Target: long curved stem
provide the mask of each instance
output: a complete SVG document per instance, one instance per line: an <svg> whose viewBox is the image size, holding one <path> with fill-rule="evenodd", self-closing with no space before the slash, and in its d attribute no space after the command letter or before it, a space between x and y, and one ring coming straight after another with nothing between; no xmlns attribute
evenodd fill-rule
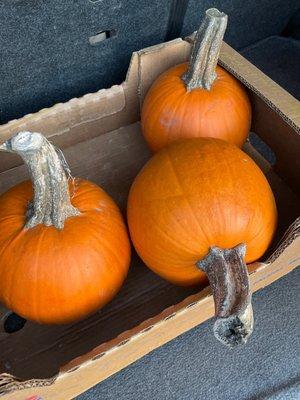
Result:
<svg viewBox="0 0 300 400"><path fill-rule="evenodd" d="M253 314L251 302L251 295L247 267L244 261L246 246L241 244L231 249L223 249L216 247L211 247L210 251L206 257L197 263L197 267L204 271L207 275L212 289L215 305L215 313L217 318L214 325L214 333L217 339L227 346L232 347L246 343L253 330Z"/></svg>
<svg viewBox="0 0 300 400"><path fill-rule="evenodd" d="M227 15L214 8L206 10L205 18L196 34L187 72L183 74L182 79L188 91L199 88L209 90L217 76L215 71L218 60L223 38L227 27Z"/></svg>
<svg viewBox="0 0 300 400"><path fill-rule="evenodd" d="M54 147L44 136L39 133L25 132L20 132L0 146L0 150L3 150L16 153L21 156L28 168L32 181L34 192L34 199L29 205L25 227L30 228L42 223L47 226L54 226L59 229L63 229L65 220L70 217L81 214L71 203L69 191L68 180L65 170L64 160L59 156Z"/></svg>

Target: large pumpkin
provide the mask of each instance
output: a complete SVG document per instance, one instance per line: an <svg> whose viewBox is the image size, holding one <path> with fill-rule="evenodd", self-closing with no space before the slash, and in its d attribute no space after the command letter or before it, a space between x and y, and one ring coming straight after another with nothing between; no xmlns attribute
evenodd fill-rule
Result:
<svg viewBox="0 0 300 400"><path fill-rule="evenodd" d="M155 152L174 140L191 137L213 137L223 139L241 147L245 141L249 132L251 120L251 109L249 100L246 92L242 85L230 74L220 66L216 66L227 22L227 16L215 9L209 9L195 39L190 62L178 65L163 73L153 84L146 96L142 107L141 118L143 134L151 150Z"/></svg>
<svg viewBox="0 0 300 400"><path fill-rule="evenodd" d="M0 197L0 300L7 307L23 317L40 323L55 324L72 322L83 318L97 310L114 297L125 279L128 270L130 258L130 247L127 233L120 211L114 202L100 187L86 180L77 179L68 181L63 169L64 161L60 159L53 147L42 135L35 133L21 132L0 147L20 154L29 168L33 182L27 181L15 186Z"/></svg>
<svg viewBox="0 0 300 400"><path fill-rule="evenodd" d="M137 176L131 188L128 200L128 221L131 237L136 250L147 266L162 277L177 285L192 285L205 283L210 267L217 266L211 273L221 274L224 268L224 276L228 275L228 268L232 269L226 280L238 286L237 292L249 284L234 282L234 275L238 274L239 281L247 282L245 262L253 262L262 256L268 247L275 231L277 215L273 194L265 177L259 168L250 157L237 147L219 139L203 138L176 141L153 156ZM220 288L220 281L224 284L224 279L219 276L213 284L219 292L232 290ZM224 267L224 260L229 262L229 267Z"/></svg>

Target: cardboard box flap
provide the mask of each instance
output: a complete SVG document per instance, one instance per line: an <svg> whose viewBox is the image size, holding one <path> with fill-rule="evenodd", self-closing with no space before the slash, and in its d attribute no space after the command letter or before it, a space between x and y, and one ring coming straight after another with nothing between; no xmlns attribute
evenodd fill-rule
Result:
<svg viewBox="0 0 300 400"><path fill-rule="evenodd" d="M0 126L0 140L3 141L10 137L14 134L22 130L35 131L41 132L48 137L61 134L69 131L75 126L83 124L90 121L94 121L117 113L125 108L125 99L124 90L122 85L117 85L108 89L104 89L92 94L87 94L80 98L74 98L67 102L57 104L50 108L44 109L34 114L29 114L20 119L11 121L4 125Z"/></svg>
<svg viewBox="0 0 300 400"><path fill-rule="evenodd" d="M166 43L150 47L137 52L139 65L138 63L139 71L138 92L140 107L141 107L143 100L154 80L165 71L173 66L187 61L191 50L191 47L189 43L179 38Z"/></svg>
<svg viewBox="0 0 300 400"><path fill-rule="evenodd" d="M109 89L103 89L95 93L88 94L80 98L75 98L65 103L59 103L50 108L44 109L34 114L29 114L19 119L0 126L0 141L1 143L15 134L21 131L30 131L41 132L53 142L59 148L64 149L69 146L96 136L109 130L113 130L131 121L133 115L127 113L126 106L126 100L123 85L114 86ZM16 167L22 163L19 156L1 152L0 161L0 172Z"/></svg>

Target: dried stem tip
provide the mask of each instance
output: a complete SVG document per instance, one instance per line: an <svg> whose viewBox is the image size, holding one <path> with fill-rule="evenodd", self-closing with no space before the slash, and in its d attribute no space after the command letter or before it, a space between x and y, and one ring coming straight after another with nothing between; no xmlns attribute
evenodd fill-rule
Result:
<svg viewBox="0 0 300 400"><path fill-rule="evenodd" d="M214 334L216 338L224 344L230 347L234 347L246 343L253 330L253 315L251 301L251 294L249 284L249 278L247 268L244 259L246 248L245 244L241 244L231 249L223 249L216 247L211 247L210 251L206 257L197 263L197 267L204 271L207 275L212 289L215 305L216 320L214 326Z"/></svg>
<svg viewBox="0 0 300 400"><path fill-rule="evenodd" d="M226 14L221 12L214 8L212 8L207 10L203 21L195 36L194 42L188 68L187 72L183 74L182 79L186 86L187 91L199 88L209 90L217 76L215 71L218 60L223 38L226 30L228 18Z"/></svg>

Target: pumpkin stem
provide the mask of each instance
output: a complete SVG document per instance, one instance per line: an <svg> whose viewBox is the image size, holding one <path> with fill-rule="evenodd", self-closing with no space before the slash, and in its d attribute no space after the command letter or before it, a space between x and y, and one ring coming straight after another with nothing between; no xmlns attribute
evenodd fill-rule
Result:
<svg viewBox="0 0 300 400"><path fill-rule="evenodd" d="M182 79L186 86L187 92L198 88L210 90L213 83L217 77L216 72L216 67L218 60L223 38L227 25L227 15L214 8L212 8L207 10L203 21L195 36L194 42L187 71L182 75Z"/></svg>
<svg viewBox="0 0 300 400"><path fill-rule="evenodd" d="M42 223L46 226L54 226L58 229L64 228L64 221L69 217L78 215L81 213L71 204L68 181L66 172L70 175L68 167L62 153L58 153L55 148L44 136L39 133L27 132L20 132L0 146L0 150L3 150L19 154L27 165L32 181L34 193L34 200L29 204L25 228L31 228Z"/></svg>
<svg viewBox="0 0 300 400"><path fill-rule="evenodd" d="M230 249L223 249L212 246L207 256L195 265L207 274L213 294L215 305L216 320L214 326L214 334L217 339L227 346L232 347L246 343L253 330L253 314L251 302L251 295L247 267L244 261L246 246L242 244Z"/></svg>

